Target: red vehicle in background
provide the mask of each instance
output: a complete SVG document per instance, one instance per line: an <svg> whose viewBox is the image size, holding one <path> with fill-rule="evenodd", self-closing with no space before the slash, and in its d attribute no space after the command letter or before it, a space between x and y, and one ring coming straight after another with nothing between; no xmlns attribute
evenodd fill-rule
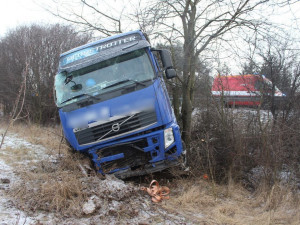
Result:
<svg viewBox="0 0 300 225"><path fill-rule="evenodd" d="M214 80L212 87L212 95L217 98L220 98L226 105L233 106L258 106L267 101L273 96L276 102L281 101L285 95L275 86L273 92L273 86L272 82L263 75L255 75L249 74L247 75L223 75L225 76L218 75Z"/></svg>

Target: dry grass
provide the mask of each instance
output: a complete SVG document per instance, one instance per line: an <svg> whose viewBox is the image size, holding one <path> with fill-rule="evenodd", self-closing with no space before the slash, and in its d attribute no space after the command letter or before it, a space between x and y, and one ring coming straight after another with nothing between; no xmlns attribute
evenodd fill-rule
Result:
<svg viewBox="0 0 300 225"><path fill-rule="evenodd" d="M80 214L81 207L80 209L81 202L85 199L82 191L83 187L77 176L71 173L65 172L58 173L46 174L34 173L27 173L22 177L23 181L11 191L11 195L13 195L17 201L19 207L24 209L27 211L34 211L39 210L60 212L64 214Z"/></svg>
<svg viewBox="0 0 300 225"><path fill-rule="evenodd" d="M37 161L29 148L26 152L23 148L17 149L7 149L0 152L0 156L10 163L17 157L28 160L35 159L26 168L19 167L20 182L9 192L15 200L15 204L21 209L30 213L40 210L48 212L56 212L64 216L83 216L82 206L91 196L95 195L100 199L101 205L97 206L99 211L103 215L102 219L108 216L127 218L134 218L142 206L144 199L137 198L136 190L125 185L126 192L120 194L118 182L110 194L107 190L112 190L111 183L102 181L94 172L87 177L83 174L78 165L89 165L89 159L83 155L70 153L66 145L60 143L60 128L45 128L33 125L24 125L20 124L14 126L10 131L16 133L21 137L34 144L38 144L51 148L45 154L45 158ZM179 178L167 185L171 188L171 199L160 205L171 213L187 218L191 223L198 224L299 224L300 218L300 205L299 194L286 187L275 185L270 189L262 186L254 193L250 193L242 187L231 182L227 185L217 185L210 181L191 179L183 180ZM163 223L163 218L159 218L154 221ZM152 205L153 210L159 209L158 205ZM116 201L120 203L116 206L114 205ZM7 155L8 150L11 155Z"/></svg>
<svg viewBox="0 0 300 225"><path fill-rule="evenodd" d="M51 127L45 127L34 124L28 123L30 124L20 123L16 123L8 130L12 133L15 133L29 142L36 145L41 145L46 147L51 150L57 150L61 146L61 142L62 130L61 126Z"/></svg>
<svg viewBox="0 0 300 225"><path fill-rule="evenodd" d="M83 204L87 202L91 197L96 197L97 209L101 208L101 214L112 214L112 200L127 202L125 209L126 213L118 212L123 208L122 204L114 209L119 216L128 213L135 216L135 212L139 206L134 206L130 199L138 194L135 186L125 184L118 180L103 180L103 176L97 174L92 168L90 159L85 155L70 151L66 144L61 143L60 128L41 127L34 125L15 124L10 130L10 134L15 133L22 138L33 144L40 145L42 149L36 149L39 146L33 146L34 149L26 149L21 146L2 149L0 153L1 159L3 158L15 169L15 173L19 175L20 179L13 185L9 192L10 196L14 198L14 204L20 209L25 211L30 214L40 210L45 212L58 213L59 216L75 217L79 217L83 216Z"/></svg>
<svg viewBox="0 0 300 225"><path fill-rule="evenodd" d="M0 151L0 155L2 160L11 165L16 165L21 161L27 160L29 161L34 159L35 158L33 154L31 149L24 147L26 148L20 147L22 148L14 148L8 147L4 150L6 151ZM12 158L11 156L13 153L14 157ZM9 155L8 153L9 151Z"/></svg>
<svg viewBox="0 0 300 225"><path fill-rule="evenodd" d="M63 215L76 215L78 216L82 214L82 204L87 200L90 195L88 190L93 189L93 182L89 182L89 179L94 179L98 177L85 177L78 165L82 165L86 164L89 165L89 160L79 154L71 154L64 150L64 154L61 158L58 154L56 157L48 158L30 163L25 171L19 170L18 174L20 175L21 179L10 191L10 195L14 197L18 206L28 212L33 212L37 210L43 210L49 212L59 212Z"/></svg>
<svg viewBox="0 0 300 225"><path fill-rule="evenodd" d="M86 157L80 154L73 154L65 144L61 142L61 131L60 127L55 128L47 127L42 127L30 124L16 124L9 129L9 134L14 133L34 145L40 145L43 150L32 149L22 145L15 147L7 147L0 152L1 159L18 170L16 172L21 178L10 191L9 195L13 196L18 207L28 212L33 212L37 210L42 210L50 212L59 212L65 215L81 215L82 204L86 201L89 196L88 190L94 182L87 182L88 179L97 179L97 177L91 178L85 176L82 172L78 165L86 165L90 166L90 160Z"/></svg>
<svg viewBox="0 0 300 225"><path fill-rule="evenodd" d="M214 185L210 182L201 180L199 181L184 180L177 183L175 188L176 192L171 198L168 204L163 206L169 210L179 209L181 214L191 216L195 223L204 224L299 224L300 218L300 206L299 193L296 193L286 187L283 187L276 185L269 191L258 191L252 194L239 185L232 184L230 185Z"/></svg>

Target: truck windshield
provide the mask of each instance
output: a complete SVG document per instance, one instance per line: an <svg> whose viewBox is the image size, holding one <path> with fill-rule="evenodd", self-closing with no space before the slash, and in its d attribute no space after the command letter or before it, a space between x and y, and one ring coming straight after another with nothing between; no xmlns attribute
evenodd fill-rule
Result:
<svg viewBox="0 0 300 225"><path fill-rule="evenodd" d="M61 107L79 100L80 99L98 95L118 88L127 86L129 84L133 83L136 85L143 85L144 80L145 81L153 80L155 74L148 56L145 49L141 49L106 60L90 66L79 69L70 73L62 72L56 75L55 78L56 103L58 107Z"/></svg>

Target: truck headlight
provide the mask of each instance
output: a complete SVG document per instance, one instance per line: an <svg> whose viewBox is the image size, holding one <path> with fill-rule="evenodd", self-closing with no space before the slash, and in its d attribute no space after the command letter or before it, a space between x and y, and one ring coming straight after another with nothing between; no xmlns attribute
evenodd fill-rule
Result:
<svg viewBox="0 0 300 225"><path fill-rule="evenodd" d="M173 129L171 128L167 128L169 129L165 129L164 132L164 137L165 149L169 147L173 142L174 144L174 140Z"/></svg>

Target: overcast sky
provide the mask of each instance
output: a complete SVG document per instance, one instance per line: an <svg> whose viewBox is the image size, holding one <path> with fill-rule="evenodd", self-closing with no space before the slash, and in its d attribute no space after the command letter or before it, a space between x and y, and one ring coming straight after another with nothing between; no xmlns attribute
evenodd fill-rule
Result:
<svg viewBox="0 0 300 225"><path fill-rule="evenodd" d="M47 12L35 3L37 0L0 0L0 37L4 36L7 31L16 27L19 25L29 24L34 22L39 23L54 23L60 20ZM47 0L40 0L37 2L42 3Z"/></svg>
<svg viewBox="0 0 300 225"><path fill-rule="evenodd" d="M6 32L10 29L12 29L19 25L29 24L34 22L37 23L54 23L60 21L58 18L45 11L40 5L44 5L42 4L52 2L52 0L0 0L0 37L5 35ZM297 16L299 17L300 13L300 2L295 4L291 7L286 7L283 9L276 10L276 11L272 16L271 20L278 23L283 23L290 24L292 19ZM296 25L292 22L293 26ZM38 6L36 2L38 2Z"/></svg>
<svg viewBox="0 0 300 225"><path fill-rule="evenodd" d="M53 0L0 0L0 38L4 36L11 29L13 29L20 25L24 25L34 23L40 24L43 23L50 23L63 22L43 9L40 5L44 5L48 3L53 3ZM299 38L300 36L299 24L298 23L299 21L294 19L300 17L300 1L290 7L278 8L274 11L266 12L266 16L273 22L285 25L285 29L287 34L291 36ZM127 0L108 0L113 2L114 6L117 1L125 2ZM129 31L130 27L126 27L124 31ZM230 62L236 64L233 59ZM116 6L111 10L116 10ZM229 66L234 67L234 66L228 63ZM69 1L73 3L73 0ZM296 40L299 41L300 39Z"/></svg>

